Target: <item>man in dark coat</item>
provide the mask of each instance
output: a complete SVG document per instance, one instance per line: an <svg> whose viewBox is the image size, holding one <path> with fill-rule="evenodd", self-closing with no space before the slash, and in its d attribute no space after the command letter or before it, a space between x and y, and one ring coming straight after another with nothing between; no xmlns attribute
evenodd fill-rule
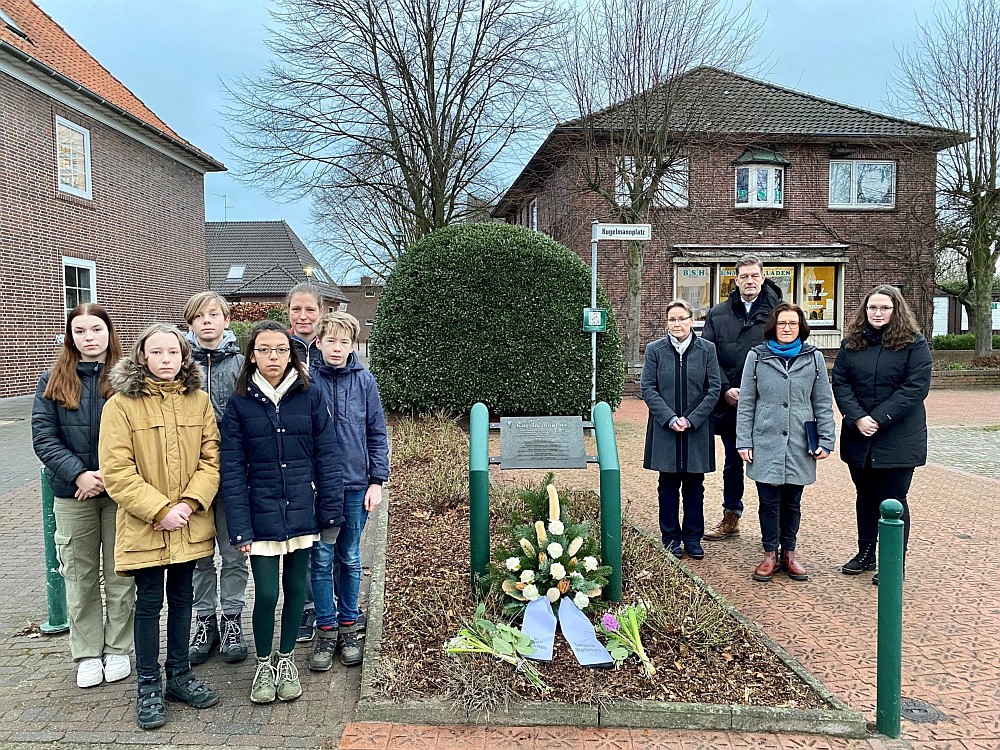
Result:
<svg viewBox="0 0 1000 750"><path fill-rule="evenodd" d="M722 383L721 394L715 409L715 431L721 437L725 452L725 463L723 469L723 518L715 528L704 535L706 541L721 540L739 533L739 520L743 512L744 477L742 460L736 448L736 413L739 402L742 373L747 354L753 347L763 341L766 320L774 307L783 299L781 289L764 275L760 258L754 255L745 255L735 262L736 287L727 300L716 305L709 311L702 334L704 339L713 343L716 347Z"/></svg>

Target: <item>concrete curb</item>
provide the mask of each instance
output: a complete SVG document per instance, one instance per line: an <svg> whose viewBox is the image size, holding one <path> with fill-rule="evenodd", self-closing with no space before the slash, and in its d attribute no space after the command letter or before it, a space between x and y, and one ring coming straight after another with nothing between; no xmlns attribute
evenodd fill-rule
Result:
<svg viewBox="0 0 1000 750"><path fill-rule="evenodd" d="M385 501L374 518L374 550L364 662L356 720L404 724L463 724L507 726L559 726L680 729L726 731L806 733L849 738L867 737L865 717L839 700L816 678L704 581L679 561L672 560L697 586L701 587L730 614L759 637L769 649L828 705L829 709L800 709L731 705L622 700L603 705L558 703L538 701L515 703L502 712L468 712L450 702L435 699L391 701L378 698L375 687L384 612L385 556L389 515ZM632 524L633 530L652 543L656 541L648 534Z"/></svg>

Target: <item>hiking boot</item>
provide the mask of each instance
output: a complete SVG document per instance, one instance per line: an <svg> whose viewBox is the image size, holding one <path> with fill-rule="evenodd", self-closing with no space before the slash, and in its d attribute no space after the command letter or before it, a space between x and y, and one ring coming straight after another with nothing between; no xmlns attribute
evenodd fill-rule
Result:
<svg viewBox="0 0 1000 750"><path fill-rule="evenodd" d="M189 660L192 665L198 665L206 662L214 650L220 643L220 637L216 615L214 613L207 616L198 615L196 618L195 629L189 649Z"/></svg>
<svg viewBox="0 0 1000 750"><path fill-rule="evenodd" d="M722 519L718 525L710 531L704 534L703 539L706 541L716 541L739 535L739 522L740 518L733 511L725 511Z"/></svg>
<svg viewBox="0 0 1000 750"><path fill-rule="evenodd" d="M359 610L358 619L357 617L356 624L359 632L365 632L367 625L367 617L364 612Z"/></svg>
<svg viewBox="0 0 1000 750"><path fill-rule="evenodd" d="M331 669L338 642L338 630L335 628L328 630L317 628L317 637L315 641L313 652L308 666L311 671L325 672Z"/></svg>
<svg viewBox="0 0 1000 750"><path fill-rule="evenodd" d="M300 643L312 641L314 636L315 614L315 609L305 609L302 615L296 641Z"/></svg>
<svg viewBox="0 0 1000 750"><path fill-rule="evenodd" d="M264 657L257 657L257 665L250 696L251 701L258 704L271 703L276 699L275 672L272 662L274 654Z"/></svg>
<svg viewBox="0 0 1000 750"><path fill-rule="evenodd" d="M341 625L339 629L340 635L338 641L338 648L340 652L340 659L342 664L349 667L359 665L363 659L363 650L358 638L358 628L356 623L350 625Z"/></svg>
<svg viewBox="0 0 1000 750"><path fill-rule="evenodd" d="M870 544L865 546L849 561L842 566L842 573L849 575L858 575L866 571L876 569L875 544Z"/></svg>
<svg viewBox="0 0 1000 750"><path fill-rule="evenodd" d="M301 696L302 690L297 669L293 660L294 651L287 654L277 653L276 676L276 695L280 701L291 701Z"/></svg>
<svg viewBox="0 0 1000 750"><path fill-rule="evenodd" d="M151 676L144 676L140 675L138 679L136 709L137 725L143 730L155 729L163 726L166 722L162 683L159 675Z"/></svg>
<svg viewBox="0 0 1000 750"><path fill-rule="evenodd" d="M223 614L221 620L221 639L220 652L224 661L228 663L241 662L246 659L248 649L243 637L240 614L230 615Z"/></svg>
<svg viewBox="0 0 1000 750"><path fill-rule="evenodd" d="M218 694L202 682L189 669L168 679L166 685L165 696L169 700L182 702L193 708L200 709L211 707L218 703L219 699Z"/></svg>

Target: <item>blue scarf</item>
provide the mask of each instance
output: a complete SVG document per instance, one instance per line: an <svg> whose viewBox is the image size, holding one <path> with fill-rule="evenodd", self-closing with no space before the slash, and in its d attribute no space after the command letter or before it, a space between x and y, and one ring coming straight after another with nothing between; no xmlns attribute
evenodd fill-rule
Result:
<svg viewBox="0 0 1000 750"><path fill-rule="evenodd" d="M782 344L775 340L769 340L766 342L769 350L773 353L785 359L792 359L800 353L802 348L802 343L801 339L797 339L789 344Z"/></svg>

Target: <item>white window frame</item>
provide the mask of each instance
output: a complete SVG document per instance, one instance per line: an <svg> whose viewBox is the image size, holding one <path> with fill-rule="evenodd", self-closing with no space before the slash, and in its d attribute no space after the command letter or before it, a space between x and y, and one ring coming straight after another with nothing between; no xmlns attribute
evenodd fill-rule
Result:
<svg viewBox="0 0 1000 750"><path fill-rule="evenodd" d="M227 275L227 280L242 280L245 274L246 269L246 265L231 265Z"/></svg>
<svg viewBox="0 0 1000 750"><path fill-rule="evenodd" d="M73 308L66 308L66 268L71 267L88 270L90 274L90 285L89 290L91 298L89 302L94 303L98 301L97 295L96 274L96 264L94 261L66 256L62 256L62 278L63 292L64 314L68 316L69 311ZM76 287L75 288L80 289L83 287Z"/></svg>
<svg viewBox="0 0 1000 750"><path fill-rule="evenodd" d="M537 198L533 198L529 204L529 228L534 231L538 231L538 202Z"/></svg>
<svg viewBox="0 0 1000 750"><path fill-rule="evenodd" d="M59 191L88 200L92 199L92 184L91 161L90 134L89 130L77 124L56 115L55 122L55 141L57 184ZM83 168L85 189L80 189L63 181L63 172L60 165L60 141L59 132L62 127L83 136Z"/></svg>
<svg viewBox="0 0 1000 750"><path fill-rule="evenodd" d="M828 208L833 209L866 210L890 210L895 208L896 204L897 163L895 160L881 159L844 159L830 161L828 180ZM858 169L859 165L891 165L892 169L891 192L891 203L859 203L857 199L857 192ZM833 198L833 174L835 165L851 164L851 177L850 184L851 192L849 203L834 203Z"/></svg>
<svg viewBox="0 0 1000 750"><path fill-rule="evenodd" d="M668 170L661 178L650 204L652 208L687 208L689 204L689 161L688 157L676 158ZM623 174L632 172L632 157L622 157L617 166L615 181L616 203L620 206L629 204L629 196Z"/></svg>
<svg viewBox="0 0 1000 750"><path fill-rule="evenodd" d="M364 298L373 298L377 295L374 287L366 287L364 290Z"/></svg>
<svg viewBox="0 0 1000 750"><path fill-rule="evenodd" d="M777 164L749 164L738 164L734 172L734 204L737 209L771 208L784 209L783 199L786 192L786 176L784 166ZM762 170L767 172L767 192L768 200L760 201L757 196L757 174ZM739 172L744 169L748 170L748 189L747 202L743 203L739 202ZM776 198L775 193L776 189L775 178L777 172L781 177L780 198Z"/></svg>
<svg viewBox="0 0 1000 750"><path fill-rule="evenodd" d="M365 327L370 327L374 325L375 319L366 319L365 322Z"/></svg>

